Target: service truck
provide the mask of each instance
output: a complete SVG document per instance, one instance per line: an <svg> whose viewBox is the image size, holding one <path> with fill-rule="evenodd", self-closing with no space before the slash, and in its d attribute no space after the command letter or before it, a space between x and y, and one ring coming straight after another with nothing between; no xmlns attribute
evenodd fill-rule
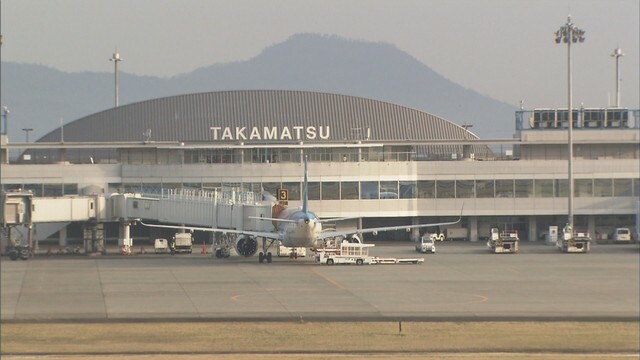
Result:
<svg viewBox="0 0 640 360"><path fill-rule="evenodd" d="M450 240L455 240L453 239L462 240L467 240L468 236L468 229L466 228L447 228L445 232L446 234L446 238Z"/></svg>
<svg viewBox="0 0 640 360"><path fill-rule="evenodd" d="M435 244L435 240L440 238L438 234L426 234L421 236L415 247L416 251L423 253L430 253L434 254L436 251Z"/></svg>
<svg viewBox="0 0 640 360"><path fill-rule="evenodd" d="M189 233L176 233L173 239L172 251L175 251L175 253L185 253L192 254L192 235Z"/></svg>
<svg viewBox="0 0 640 360"><path fill-rule="evenodd" d="M517 231L506 231L500 232L498 228L491 228L491 233L487 245L493 253L518 253L518 247L519 239Z"/></svg>
<svg viewBox="0 0 640 360"><path fill-rule="evenodd" d="M591 238L587 232L574 232L572 228L568 224L563 228L563 232L561 236L558 236L558 239L556 243L556 247L561 251L567 253L590 253L590 248Z"/></svg>
<svg viewBox="0 0 640 360"><path fill-rule="evenodd" d="M340 245L339 251L318 251L316 257L316 261L322 264L332 265L337 264L354 264L358 265L371 264L418 264L424 262L424 258L385 258L369 255L369 250L376 245L374 244L351 243L345 240Z"/></svg>

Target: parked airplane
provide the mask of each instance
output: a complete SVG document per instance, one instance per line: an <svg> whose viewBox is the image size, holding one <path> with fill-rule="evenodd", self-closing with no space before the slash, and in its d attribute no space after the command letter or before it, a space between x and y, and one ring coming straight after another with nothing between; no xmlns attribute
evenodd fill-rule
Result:
<svg viewBox="0 0 640 360"><path fill-rule="evenodd" d="M262 217L258 218L251 218L267 221L273 221L275 225L275 231L271 232L228 229L164 225L153 225L139 221L143 226L203 231L219 233L226 235L236 234L235 245L237 253L246 257L253 256L258 250L258 237L263 239L263 250L259 254L259 262L272 262L272 254L268 250L276 241L287 247L300 248L309 248L316 247L326 239L340 237L347 237L359 242L358 234L384 232L382 231L405 230L419 228L452 225L461 221L462 213L456 221L426 224L405 225L335 231L336 230L322 231L322 222L332 222L349 219L343 218L319 219L317 215L308 209L308 170L307 161L305 157L304 166L303 203L301 207L285 208L273 218ZM229 253L228 248L219 248L216 252L216 257L227 257Z"/></svg>

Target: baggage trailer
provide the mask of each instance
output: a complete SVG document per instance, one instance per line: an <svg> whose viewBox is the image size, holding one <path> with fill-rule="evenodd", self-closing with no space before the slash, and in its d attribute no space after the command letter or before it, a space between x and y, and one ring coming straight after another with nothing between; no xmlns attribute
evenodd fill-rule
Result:
<svg viewBox="0 0 640 360"><path fill-rule="evenodd" d="M487 245L493 253L517 253L518 251L519 238L517 232L505 232L507 231L499 232L499 228L491 228L491 235L487 243Z"/></svg>
<svg viewBox="0 0 640 360"><path fill-rule="evenodd" d="M374 244L350 243L346 241L343 241L340 246L340 250L324 251L318 251L316 258L316 262L329 265L340 264L354 264L358 265L371 264L418 264L424 262L424 258L383 258L369 255L369 250L376 245Z"/></svg>
<svg viewBox="0 0 640 360"><path fill-rule="evenodd" d="M420 264L424 262L424 258L388 258L374 257L373 262L373 264Z"/></svg>
<svg viewBox="0 0 640 360"><path fill-rule="evenodd" d="M306 256L306 248L302 247L292 248L294 247L287 247L280 244L277 249L277 256L280 257L287 257L291 258L304 257Z"/></svg>

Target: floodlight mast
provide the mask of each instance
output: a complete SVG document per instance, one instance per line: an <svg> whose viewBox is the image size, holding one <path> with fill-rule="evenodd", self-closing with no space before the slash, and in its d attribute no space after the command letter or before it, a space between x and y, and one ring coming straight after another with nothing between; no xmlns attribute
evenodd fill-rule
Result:
<svg viewBox="0 0 640 360"><path fill-rule="evenodd" d="M615 58L616 65L615 65L616 87L616 107L619 108L620 106L620 82L619 65L620 57L624 56L624 55L621 48L616 48L611 56Z"/></svg>
<svg viewBox="0 0 640 360"><path fill-rule="evenodd" d="M567 43L568 85L568 170L568 220L567 224L571 230L571 236L573 237L574 222L573 209L574 186L573 181L573 153L572 132L573 128L572 93L572 79L571 56L571 44L579 42L582 43L585 39L584 35L585 31L575 27L571 21L571 17L569 14L567 18L567 23L555 32L555 41L558 45L562 42Z"/></svg>
<svg viewBox="0 0 640 360"><path fill-rule="evenodd" d="M116 51L109 60L109 61L113 61L115 66L114 73L115 71L115 107L119 107L119 103L118 76L118 62L123 61L116 49Z"/></svg>

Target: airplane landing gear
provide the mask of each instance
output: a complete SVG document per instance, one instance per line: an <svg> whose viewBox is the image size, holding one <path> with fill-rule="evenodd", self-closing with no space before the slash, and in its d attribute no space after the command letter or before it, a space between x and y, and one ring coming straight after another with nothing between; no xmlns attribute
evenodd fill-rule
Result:
<svg viewBox="0 0 640 360"><path fill-rule="evenodd" d="M270 252L265 253L261 252L259 254L259 262L262 263L266 260L267 263L271 263L272 261L272 253Z"/></svg>
<svg viewBox="0 0 640 360"><path fill-rule="evenodd" d="M215 254L216 258L227 258L230 256L230 252L228 248L218 248L215 250Z"/></svg>
<svg viewBox="0 0 640 360"><path fill-rule="evenodd" d="M272 262L272 253L268 251L275 241L275 240L270 238L268 246L267 243L267 239L263 237L262 245L263 249L264 250L259 253L259 263L263 263L266 259L267 264Z"/></svg>
<svg viewBox="0 0 640 360"><path fill-rule="evenodd" d="M22 260L27 260L31 255L30 249L28 247L24 246L15 246L15 247L11 249L8 253L10 259L14 261L18 259L19 258Z"/></svg>

